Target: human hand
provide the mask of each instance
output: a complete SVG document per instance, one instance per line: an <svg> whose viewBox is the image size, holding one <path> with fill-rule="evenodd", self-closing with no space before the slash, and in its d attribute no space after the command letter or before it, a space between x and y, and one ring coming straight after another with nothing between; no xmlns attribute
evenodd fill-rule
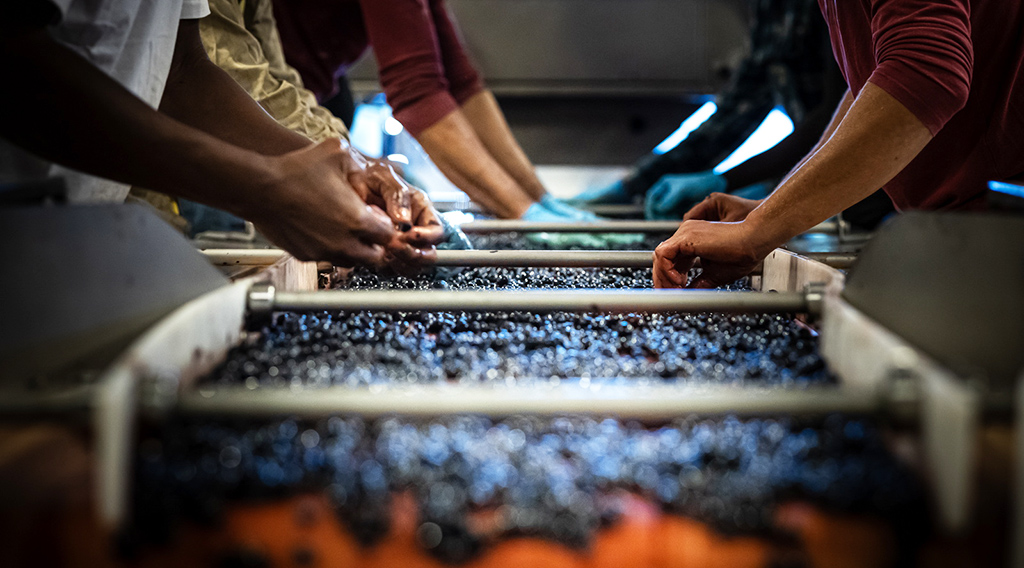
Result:
<svg viewBox="0 0 1024 568"><path fill-rule="evenodd" d="M720 222L736 222L743 221L747 215L761 204L761 200L747 199L733 195L721 193L712 193L686 213L683 218L684 221L693 220L698 220Z"/></svg>
<svg viewBox="0 0 1024 568"><path fill-rule="evenodd" d="M475 248L467 235L462 231L459 225L455 223L446 215L440 215L440 220L444 228L444 242L438 245L438 249L451 250L471 250Z"/></svg>
<svg viewBox="0 0 1024 568"><path fill-rule="evenodd" d="M346 158L338 139L329 140L280 156L265 158L268 162L267 176L256 184L259 190L244 207L243 215L254 223L265 236L301 261L324 260L339 266L350 267L358 264L377 265L384 260L384 247L397 235L390 220L380 208L367 204L355 190L338 164Z"/></svg>
<svg viewBox="0 0 1024 568"><path fill-rule="evenodd" d="M449 236L439 214L433 207L425 192L406 184L407 188L404 193L408 200L407 206L410 213L411 229L403 232L399 231L388 245L384 261L395 271L402 274L410 274L418 272L436 260L436 246L444 243Z"/></svg>
<svg viewBox="0 0 1024 568"><path fill-rule="evenodd" d="M350 147L346 147L347 153L341 164L350 182L367 203L386 211L397 232L387 246L384 262L397 272L405 274L414 273L437 258L434 246L444 241L445 231L439 216L425 192L408 184L387 161L369 159Z"/></svg>
<svg viewBox="0 0 1024 568"><path fill-rule="evenodd" d="M659 245L655 250L653 271L655 288L711 288L729 284L751 272L775 246L760 241L758 234L747 222L714 222L691 220L683 222L673 236ZM688 283L688 273L698 263L703 272Z"/></svg>
<svg viewBox="0 0 1024 568"><path fill-rule="evenodd" d="M685 212L698 202L714 192L724 192L728 185L726 178L711 171L697 173L664 175L652 186L645 199L645 218L652 220L680 219Z"/></svg>

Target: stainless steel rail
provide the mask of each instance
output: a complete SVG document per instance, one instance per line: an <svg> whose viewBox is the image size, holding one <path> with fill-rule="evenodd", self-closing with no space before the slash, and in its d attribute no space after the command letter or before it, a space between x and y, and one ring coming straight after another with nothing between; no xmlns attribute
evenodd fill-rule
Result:
<svg viewBox="0 0 1024 568"><path fill-rule="evenodd" d="M460 228L467 234L482 234L512 232L528 233L543 232L574 233L674 233L679 227L679 221L611 221L589 222L537 222L514 220L481 220L462 224Z"/></svg>
<svg viewBox="0 0 1024 568"><path fill-rule="evenodd" d="M644 208L643 204L583 204L577 205L573 204L573 206L577 206L582 209L587 210L599 216L621 217L642 218L644 214Z"/></svg>
<svg viewBox="0 0 1024 568"><path fill-rule="evenodd" d="M535 222L515 220L481 220L462 224L460 228L467 234L481 234L511 232L529 233L540 232L569 233L674 233L679 227L680 221L612 221L559 223L561 222ZM833 221L826 221L810 229L807 233L825 233L834 234L838 233L838 225Z"/></svg>
<svg viewBox="0 0 1024 568"><path fill-rule="evenodd" d="M677 385L581 387L577 384L499 388L439 384L429 385L354 388L336 387L300 389L249 389L245 387L204 387L181 393L177 402L177 411L192 415L283 416L317 417L333 414L354 414L369 417L392 415L429 416L464 413L501 417L515 414L558 415L584 413L650 420L667 420L688 414L785 415L815 415L837 413L863 414L884 410L883 401L870 393L846 391L837 387L819 387L805 390L748 388L731 386L681 386Z"/></svg>
<svg viewBox="0 0 1024 568"><path fill-rule="evenodd" d="M748 313L804 313L817 314L820 308L820 293L814 291L777 293L682 290L527 290L511 292L481 291L353 291L335 290L312 292L292 292L276 291L272 286L255 285L249 293L248 307L250 315L257 316L276 311L361 310L391 312L430 311L514 311L547 312L566 311L577 312L703 312Z"/></svg>
<svg viewBox="0 0 1024 568"><path fill-rule="evenodd" d="M437 250L436 266L484 267L570 267L617 268L651 268L653 261L653 251L583 251L561 250Z"/></svg>
<svg viewBox="0 0 1024 568"><path fill-rule="evenodd" d="M651 268L653 261L653 251L586 251L564 250L437 250L437 266L488 267L582 267L605 268ZM835 268L845 269L850 267L856 259L856 255L839 253L801 253L801 255Z"/></svg>
<svg viewBox="0 0 1024 568"><path fill-rule="evenodd" d="M799 255L821 263L836 269L848 269L853 266L857 258L857 254L849 253L813 252L798 252Z"/></svg>
<svg viewBox="0 0 1024 568"><path fill-rule="evenodd" d="M485 267L567 267L608 268L648 268L652 266L653 251L587 251L565 250L437 250L436 266ZM212 264L220 266L269 266L287 255L280 249L207 249L201 251ZM838 253L802 253L802 255L835 268L845 269L851 267L857 255Z"/></svg>

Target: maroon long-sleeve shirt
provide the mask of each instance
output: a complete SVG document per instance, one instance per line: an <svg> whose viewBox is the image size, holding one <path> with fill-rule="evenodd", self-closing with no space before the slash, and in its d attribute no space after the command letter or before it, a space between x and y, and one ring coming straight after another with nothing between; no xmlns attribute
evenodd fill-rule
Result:
<svg viewBox="0 0 1024 568"><path fill-rule="evenodd" d="M336 92L336 79L372 45L378 62L381 83L396 118L415 136L434 124L483 89L481 78L467 56L443 0L275 0L274 10L287 62L298 70L306 86L322 101Z"/></svg>
<svg viewBox="0 0 1024 568"><path fill-rule="evenodd" d="M888 93L909 109L934 135L932 142L884 188L899 209L983 208L985 187L990 179L1024 179L1024 4L1019 0L818 0L829 27L836 58L853 93L859 93L868 80Z"/></svg>

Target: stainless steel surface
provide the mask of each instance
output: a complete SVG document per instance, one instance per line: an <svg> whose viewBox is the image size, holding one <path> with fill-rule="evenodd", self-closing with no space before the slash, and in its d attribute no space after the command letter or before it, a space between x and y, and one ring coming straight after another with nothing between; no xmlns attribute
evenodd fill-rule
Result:
<svg viewBox="0 0 1024 568"><path fill-rule="evenodd" d="M944 364L965 376L974 376L988 388L1001 391L1007 398L1024 365L1024 254L1024 218L991 213L909 212L884 225L866 247L843 292L848 302ZM966 276L966 267L984 267Z"/></svg>
<svg viewBox="0 0 1024 568"><path fill-rule="evenodd" d="M255 315L273 310L289 311L360 310L392 312L425 311L520 311L545 312L568 311L621 312L715 312L738 313L807 313L811 307L806 292L780 292L776 293L681 290L528 290L505 293L490 291L344 291L295 292L269 291L265 286L255 286L250 294L258 296L256 301L250 301L248 308Z"/></svg>
<svg viewBox="0 0 1024 568"><path fill-rule="evenodd" d="M370 417L388 415L431 416L468 413L500 417L515 414L562 415L569 413L590 413L636 419L665 420L689 414L783 415L792 414L804 416L837 413L872 413L882 408L882 401L868 393L846 393L841 388L825 387L803 390L763 389L711 386L684 387L670 385L622 387L618 386L580 387L574 383L555 386L495 388L468 386L437 385L355 389L340 387L316 389L248 389L244 387L203 387L181 394L177 408L181 413L222 416L292 416L315 417L341 413Z"/></svg>
<svg viewBox="0 0 1024 568"><path fill-rule="evenodd" d="M0 295L3 299L3 313L0 317L0 387L26 377L53 378L104 369L139 334L187 301L228 282L203 259L180 233L174 230L149 207L135 204L95 204L86 206L18 207L0 209L0 256L3 260Z"/></svg>
<svg viewBox="0 0 1024 568"><path fill-rule="evenodd" d="M252 286L248 294L247 305L248 309L254 313L266 313L275 310L275 300L277 293L275 286L265 283L261 283Z"/></svg>
<svg viewBox="0 0 1024 568"><path fill-rule="evenodd" d="M667 94L714 92L723 81L724 73L735 65L747 49L749 4L743 0L512 0L450 0L446 3L458 22L466 48L490 88L500 94L554 95ZM356 93L378 90L376 62L370 56L349 70L348 76Z"/></svg>
<svg viewBox="0 0 1024 568"><path fill-rule="evenodd" d="M489 267L577 267L600 268L651 268L653 261L653 251L585 251L563 250L437 250L436 266Z"/></svg>
<svg viewBox="0 0 1024 568"><path fill-rule="evenodd" d="M813 253L799 253L800 255L834 268L839 269L848 269L853 266L857 259L857 255L850 253Z"/></svg>

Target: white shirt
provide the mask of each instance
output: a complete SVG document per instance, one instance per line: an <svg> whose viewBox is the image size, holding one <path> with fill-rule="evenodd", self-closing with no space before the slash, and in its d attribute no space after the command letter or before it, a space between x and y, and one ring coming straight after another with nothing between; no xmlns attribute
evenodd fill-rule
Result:
<svg viewBox="0 0 1024 568"><path fill-rule="evenodd" d="M169 71L175 43L179 20L202 18L210 13L207 0L51 0L61 13L61 20L50 28L53 37L79 54L151 106L158 107ZM0 182L28 181L53 176L66 177L70 200L74 202L123 201L130 190L126 185L94 177L47 162L16 147L0 138Z"/></svg>

